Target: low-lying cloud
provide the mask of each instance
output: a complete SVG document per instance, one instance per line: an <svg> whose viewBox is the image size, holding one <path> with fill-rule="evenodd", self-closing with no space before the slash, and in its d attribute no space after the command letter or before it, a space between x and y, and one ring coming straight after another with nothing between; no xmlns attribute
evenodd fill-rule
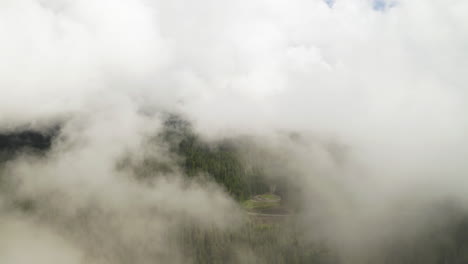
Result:
<svg viewBox="0 0 468 264"><path fill-rule="evenodd" d="M324 238L350 263L378 262L387 242L417 236L425 230L451 222L438 214L437 206L444 201L454 201L458 213L466 210L466 136L468 36L467 2L459 0L446 1L436 0L388 1L385 8L376 8L373 0L327 1L320 0L230 1L86 0L4 0L0 5L0 132L11 133L26 128L41 131L60 125L60 131L45 155L21 155L3 166L3 184L10 187L1 196L0 229L8 233L0 242L0 263L51 263L145 263L155 259L163 263L186 263L191 261L175 247L168 247L171 231L185 221L227 230L242 221L234 201L216 184L186 179L163 144L150 147L147 141L161 130L164 113L180 113L193 122L196 131L209 140L227 137L251 136L265 151L257 160L275 178L288 179L298 188L302 206L299 221L311 239ZM151 184L140 184L130 177L131 171L116 169L125 154L136 159L142 155L154 155L174 165L170 176L160 172ZM13 209L16 200L33 201L40 209L27 216ZM29 256L21 256L19 247L35 248ZM300 138L284 136L292 130Z"/></svg>

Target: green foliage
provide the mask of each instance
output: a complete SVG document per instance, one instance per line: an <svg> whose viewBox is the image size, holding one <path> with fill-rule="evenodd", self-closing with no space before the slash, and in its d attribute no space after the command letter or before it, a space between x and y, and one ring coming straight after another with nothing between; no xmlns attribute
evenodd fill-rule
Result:
<svg viewBox="0 0 468 264"><path fill-rule="evenodd" d="M273 194L269 193L265 193L267 194L262 194L257 196L261 199L263 199L273 201L278 201L282 198L280 196Z"/></svg>
<svg viewBox="0 0 468 264"><path fill-rule="evenodd" d="M337 263L335 257L324 247L320 245L308 242L300 238L299 233L291 223L275 224L248 222L238 230L226 231L221 231L214 228L206 230L192 226L188 226L181 230L177 238L183 249L186 255L187 259L191 259L195 263L269 263L292 263L307 263L314 264Z"/></svg>
<svg viewBox="0 0 468 264"><path fill-rule="evenodd" d="M170 150L181 158L180 165L189 177L193 177L202 174L206 174L213 178L215 182L223 186L229 194L238 200L244 200L257 193L265 192L268 188L263 176L261 170L247 170L238 157L239 153L234 142L227 140L212 142L206 142L194 133L189 123L172 114L165 122L165 129L161 136L164 140L170 144Z"/></svg>
<svg viewBox="0 0 468 264"><path fill-rule="evenodd" d="M280 206L278 201L272 201L274 202L268 201L257 201L250 199L242 202L242 206L246 209L251 210L259 210L272 208Z"/></svg>

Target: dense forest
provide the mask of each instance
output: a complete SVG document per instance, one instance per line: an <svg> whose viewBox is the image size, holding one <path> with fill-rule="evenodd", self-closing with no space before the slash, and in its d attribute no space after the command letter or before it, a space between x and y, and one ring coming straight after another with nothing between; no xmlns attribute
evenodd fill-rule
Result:
<svg viewBox="0 0 468 264"><path fill-rule="evenodd" d="M253 214L245 214L245 221L240 230L221 230L216 227L208 228L201 228L190 222L184 223L177 230L167 234L167 240L176 245L175 249L183 252L184 258L194 263L290 263L347 264L346 259L340 259L339 254L326 245L326 241L310 239L304 236L304 225L299 222L300 209L293 202L295 193L286 182L282 182L268 176L262 164L248 164L241 158L247 140L240 138L227 138L216 140L206 140L196 133L189 122L176 115L167 115L162 131L147 139L148 154L144 154L142 159L135 160L125 155L117 165L117 170L131 170L137 179L144 185L160 174L179 172L189 179L198 178L215 183L241 205L253 203L249 199L260 194L273 192L283 198L282 204L286 205L288 213L284 218L260 217ZM468 263L468 220L460 210L449 205L439 210L450 218L447 224L429 231L416 241L394 240L388 241L383 250L365 263L392 264L457 264ZM42 156L53 147L53 142L61 130L53 128L52 133L41 133L33 131L25 131L17 133L5 133L0 135L0 146L3 162L7 162L21 153ZM12 206L26 214L34 214L38 207L34 200L12 199ZM156 149L165 148L170 158L165 158L151 154L152 146ZM0 186L4 195L9 193L14 196L13 190L4 181ZM95 211L91 210L82 212L84 220ZM81 224L75 228L88 228ZM70 226L77 220L72 219ZM248 212L249 208L243 208Z"/></svg>
<svg viewBox="0 0 468 264"><path fill-rule="evenodd" d="M265 193L268 189L268 184L260 168L247 169L240 159L238 147L235 140L231 139L227 139L217 142L213 142L207 143L194 133L189 122L182 119L175 115L170 115L165 122L165 128L161 135L165 142L169 142L171 151L181 158L180 165L188 177L192 177L201 173L204 173L212 177L214 181L223 186L234 197L238 200L242 200L247 199L251 196L260 193Z"/></svg>

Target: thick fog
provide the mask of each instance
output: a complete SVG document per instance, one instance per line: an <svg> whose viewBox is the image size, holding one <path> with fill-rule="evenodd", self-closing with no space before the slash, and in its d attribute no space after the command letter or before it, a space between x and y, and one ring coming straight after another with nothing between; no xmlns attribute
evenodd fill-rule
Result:
<svg viewBox="0 0 468 264"><path fill-rule="evenodd" d="M192 122L196 131L208 139L242 136L253 137L268 155L255 157L268 168L272 177L294 182L299 191L302 208L297 220L311 240L324 239L349 263L377 262L388 241L417 239L425 230L450 224L449 213L436 209L450 202L463 214L468 208L467 119L468 46L468 2L461 0L334 0L242 0L238 1L190 0L1 0L0 5L0 133L13 133L27 129L43 132L61 126L48 152L42 155L20 154L3 165L6 189L0 197L0 263L191 263L172 241L171 234L186 221L208 228L230 229L242 222L242 215L235 201L216 184L186 180L163 143L149 147L147 140L160 131L165 113L178 113ZM167 175L160 175L148 185L135 181L129 171L116 169L120 161L129 155L136 162L149 154L167 162L175 168ZM16 200L34 200L41 209L30 215L10 208ZM297 132L297 139L284 135Z"/></svg>

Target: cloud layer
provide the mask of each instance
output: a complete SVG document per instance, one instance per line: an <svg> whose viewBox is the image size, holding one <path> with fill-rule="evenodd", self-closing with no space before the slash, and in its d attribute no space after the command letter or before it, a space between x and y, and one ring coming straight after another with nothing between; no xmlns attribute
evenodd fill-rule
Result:
<svg viewBox="0 0 468 264"><path fill-rule="evenodd" d="M236 208L234 203L216 187L202 187L193 182L187 189L177 172L175 181L162 180L151 188L137 186L115 171L115 163L126 153L137 154L144 146L145 139L160 128L160 114L164 112L180 112L194 122L197 131L208 138L249 134L264 137L260 142L271 147L273 153L285 151L291 164L285 171L295 173L304 193L303 201L314 206L305 207L303 223L321 223L325 218L324 236L331 237L346 256L359 262L364 249L384 234L371 232L392 219L402 219L402 226L395 226L395 234L411 228L427 213L403 215L392 209L400 203L408 204L408 211L424 207L436 199L451 198L466 204L466 133L468 126L466 84L468 80L468 2L460 0L403 0L378 4L365 0L337 0L330 4L321 0L166 1L134 0L75 1L65 0L5 0L0 3L0 131L12 131L28 126L39 130L57 122L64 124L60 137L46 160L27 157L21 158L9 165L8 174L15 175L20 196L50 202L50 212L59 212L58 221L66 221L91 202L97 201L99 210L109 210L111 214L135 214L140 216L155 204L168 203L171 211L136 219L125 216L116 222L117 229L155 218L154 229L170 227L167 217L184 215L208 225L224 223L224 214ZM346 166L338 167L329 149L317 142L342 141L350 150ZM17 224L8 216L0 229L12 227L14 241L33 243L20 225L37 227L28 220ZM275 134L282 131L298 131L306 140L296 143ZM54 234L41 234L36 235L52 246L63 243ZM80 254L70 245L70 263L79 263ZM9 252L5 263L24 263ZM147 242L142 230L134 230L135 239ZM67 201L54 203L54 192ZM365 234L363 243L355 241L356 236ZM168 155L164 149L157 149L158 156ZM208 205L192 210L195 203Z"/></svg>

